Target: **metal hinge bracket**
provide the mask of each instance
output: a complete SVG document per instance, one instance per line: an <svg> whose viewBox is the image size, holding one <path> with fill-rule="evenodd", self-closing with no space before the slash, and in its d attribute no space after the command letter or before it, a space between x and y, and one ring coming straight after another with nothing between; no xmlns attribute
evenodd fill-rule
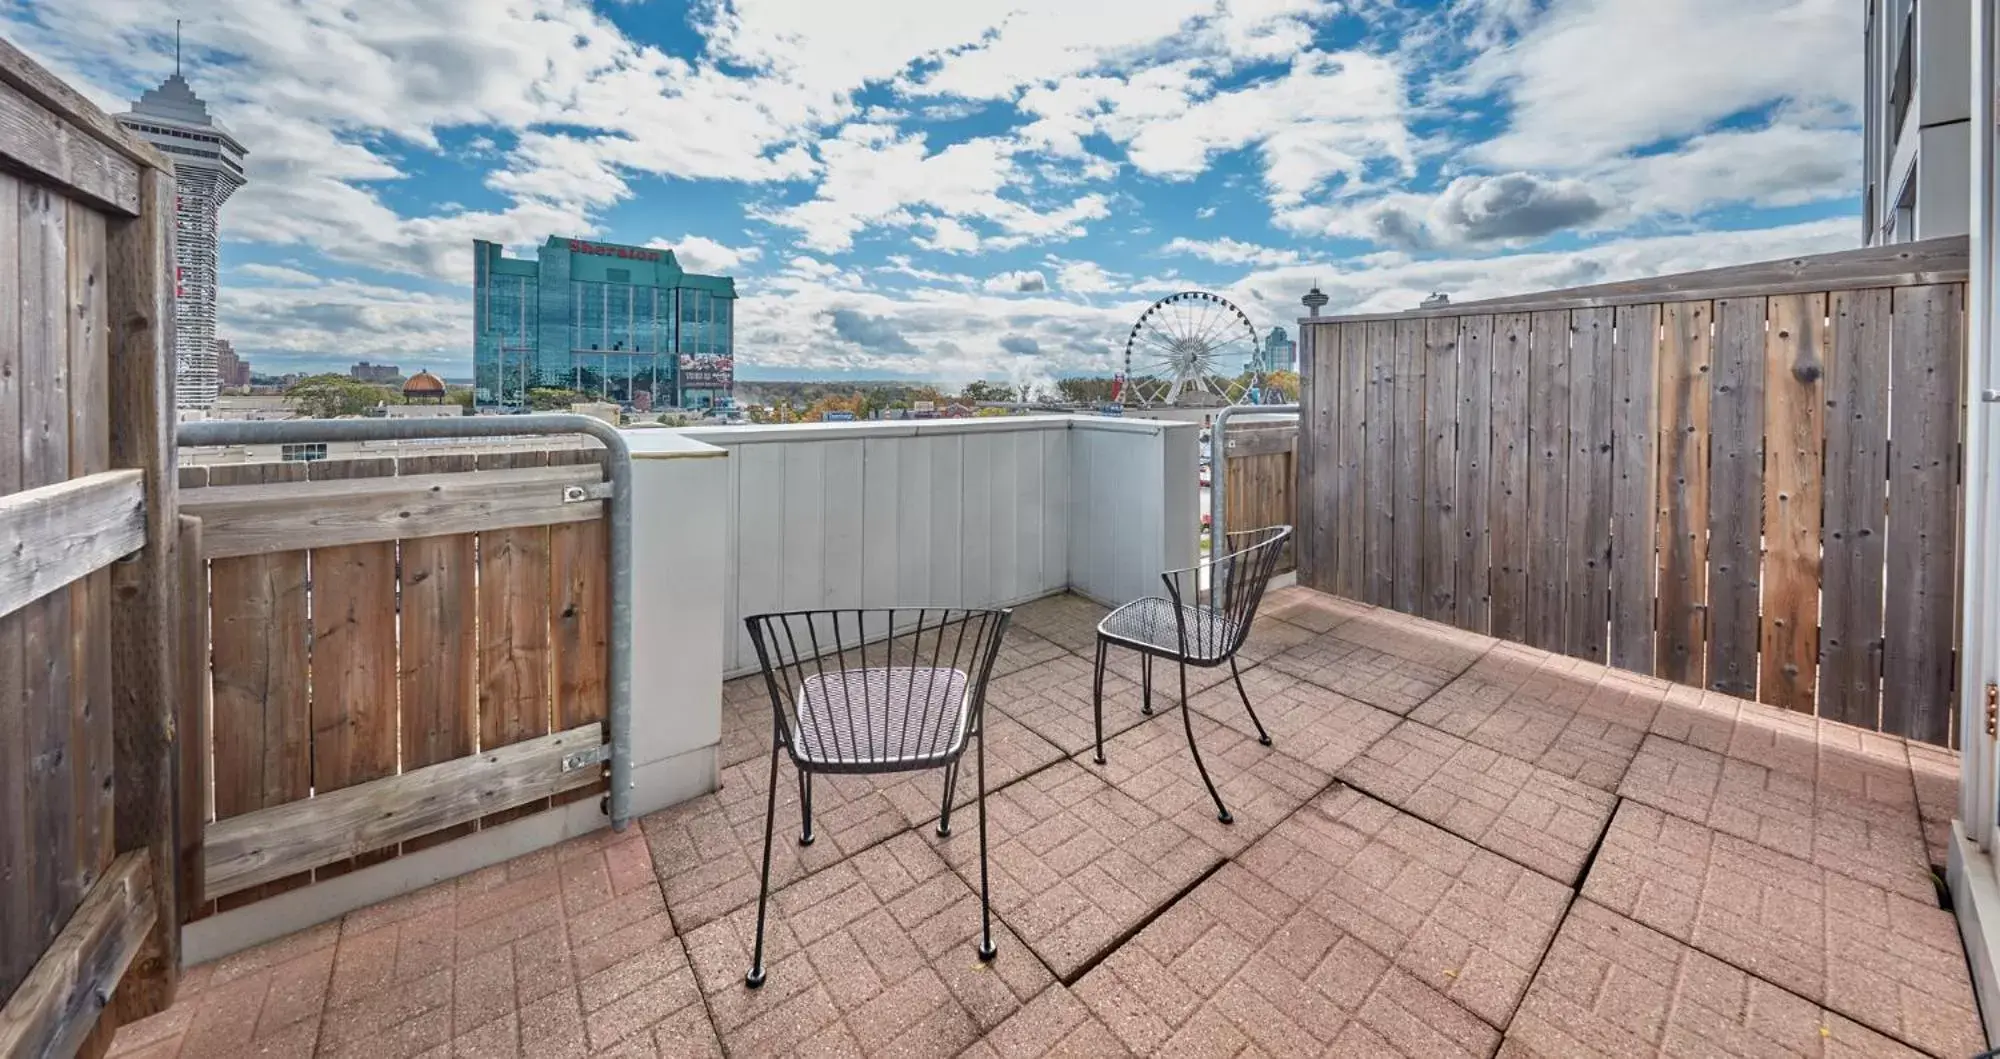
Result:
<svg viewBox="0 0 2000 1059"><path fill-rule="evenodd" d="M2000 685L1989 681L1985 686L1985 724L1986 732L1989 737L2000 736Z"/></svg>
<svg viewBox="0 0 2000 1059"><path fill-rule="evenodd" d="M580 769L609 762L611 755L611 747L608 743L595 746L566 755L562 758L561 771L566 774Z"/></svg>
<svg viewBox="0 0 2000 1059"><path fill-rule="evenodd" d="M613 496L612 485L608 480L584 485L572 485L564 488L562 499L564 503L578 503L605 500Z"/></svg>

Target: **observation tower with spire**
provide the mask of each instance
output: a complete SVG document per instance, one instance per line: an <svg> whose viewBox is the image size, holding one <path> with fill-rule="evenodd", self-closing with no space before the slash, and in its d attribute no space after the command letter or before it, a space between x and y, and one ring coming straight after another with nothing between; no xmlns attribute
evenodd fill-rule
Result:
<svg viewBox="0 0 2000 1059"><path fill-rule="evenodd" d="M184 409L208 409L215 403L219 385L214 337L218 263L217 213L232 193L246 183L243 145L209 113L207 105L192 89L181 73L178 22L175 34L175 72L157 87L144 92L128 111L115 117L124 128L145 140L172 159L176 172L176 320L177 404Z"/></svg>

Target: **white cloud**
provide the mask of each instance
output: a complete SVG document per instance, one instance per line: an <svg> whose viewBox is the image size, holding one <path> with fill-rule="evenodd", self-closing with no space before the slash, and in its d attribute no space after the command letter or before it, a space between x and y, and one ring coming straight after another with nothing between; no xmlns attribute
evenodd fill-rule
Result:
<svg viewBox="0 0 2000 1059"><path fill-rule="evenodd" d="M1023 270L998 273L986 280L983 287L986 291L1000 293L1040 293L1048 290L1048 283L1044 274L1038 270Z"/></svg>
<svg viewBox="0 0 2000 1059"><path fill-rule="evenodd" d="M1571 167L1599 162L1634 148L1703 132L1716 121L1783 99L1816 101L1851 108L1860 94L1862 4L1845 0L1680 0L1652 3L1623 0L1555 0L1514 42L1493 47L1470 64L1463 86L1470 92L1500 91L1512 106L1510 128L1474 151L1483 162L1500 167Z"/></svg>
<svg viewBox="0 0 2000 1059"><path fill-rule="evenodd" d="M661 238L650 241L647 246L672 250L678 263L686 270L700 273L719 274L730 274L763 258L763 249L754 245L732 247L706 237L690 234L675 240Z"/></svg>
<svg viewBox="0 0 2000 1059"><path fill-rule="evenodd" d="M1085 295L1109 293L1124 289L1130 277L1124 274L1108 271L1095 262L1084 260L1065 260L1051 256L1048 260L1056 269L1056 284L1059 289L1066 292Z"/></svg>
<svg viewBox="0 0 2000 1059"><path fill-rule="evenodd" d="M322 281L319 276L303 270L284 266L252 263L233 267L230 271L235 274L287 286L318 286Z"/></svg>
<svg viewBox="0 0 2000 1059"><path fill-rule="evenodd" d="M1301 259L1297 251L1266 247L1240 241L1226 236L1211 240L1195 240L1184 237L1176 237L1162 248L1162 253L1191 255L1214 263L1243 265L1272 266L1295 264Z"/></svg>

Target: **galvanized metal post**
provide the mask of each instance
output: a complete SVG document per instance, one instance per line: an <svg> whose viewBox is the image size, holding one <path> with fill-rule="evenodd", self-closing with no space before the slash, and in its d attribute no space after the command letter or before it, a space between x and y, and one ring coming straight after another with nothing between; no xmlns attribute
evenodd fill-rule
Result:
<svg viewBox="0 0 2000 1059"><path fill-rule="evenodd" d="M1237 414L1260 415L1269 414L1302 416L1302 406L1298 404L1256 406L1252 405L1232 406L1223 410L1216 416L1211 429L1211 557L1224 553L1227 547L1226 510L1227 453L1225 431L1229 419Z"/></svg>
<svg viewBox="0 0 2000 1059"><path fill-rule="evenodd" d="M608 650L609 685L606 722L611 750L609 812L614 829L623 830L629 821L633 782L631 774L631 662L632 608L630 579L633 561L631 518L632 472L629 448L621 431L594 417L565 413L420 419L303 419L268 421L196 421L178 425L177 446L367 442L443 438L479 439L530 436L587 435L605 444L611 495L607 505L610 523L610 622Z"/></svg>

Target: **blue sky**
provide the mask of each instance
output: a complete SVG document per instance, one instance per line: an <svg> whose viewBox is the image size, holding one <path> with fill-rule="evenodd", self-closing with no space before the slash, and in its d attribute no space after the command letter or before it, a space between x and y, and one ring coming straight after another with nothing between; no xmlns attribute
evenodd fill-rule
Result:
<svg viewBox="0 0 2000 1059"><path fill-rule="evenodd" d="M1434 289L1462 299L1852 247L1858 242L1860 5L1852 0L876 0L341 0L3 0L0 31L113 110L171 70L172 20L183 17L187 76L250 151L250 184L225 207L220 329L263 371L343 367L359 358L469 375L471 240L493 238L524 252L550 234L673 247L687 265L736 276L742 375L1035 379L1114 369L1132 320L1155 298L1188 287L1225 293L1262 329L1299 316L1298 297L1316 281L1338 311L1409 307Z"/></svg>

